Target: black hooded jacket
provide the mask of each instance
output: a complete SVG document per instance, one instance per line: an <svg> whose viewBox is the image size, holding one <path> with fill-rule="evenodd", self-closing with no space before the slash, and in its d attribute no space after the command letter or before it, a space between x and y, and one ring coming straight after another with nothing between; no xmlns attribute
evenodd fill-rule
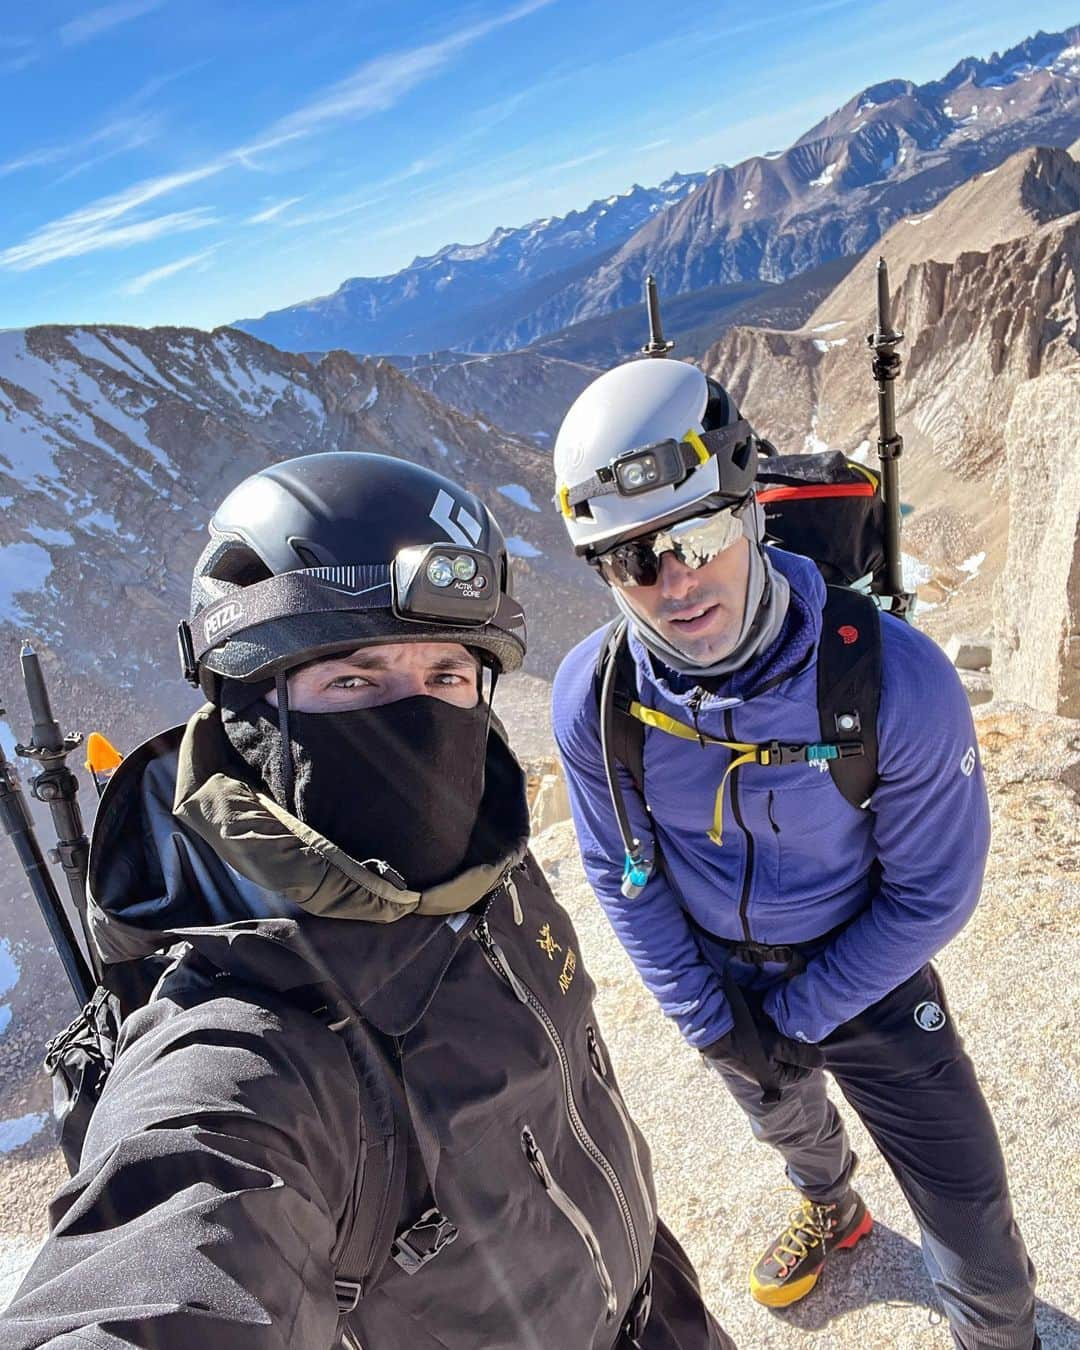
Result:
<svg viewBox="0 0 1080 1350"><path fill-rule="evenodd" d="M413 1135L401 1228L415 1221L432 1198L460 1232L456 1241L412 1276L390 1261L349 1320L349 1335L366 1350L611 1349L653 1259L657 1223L649 1154L619 1095L593 1009L593 991L571 923L526 850L527 816L521 771L498 735L491 735L485 817L504 840L500 859L422 897L396 891L231 778L218 715L209 707L128 757L109 786L95 827L91 864L94 934L106 961L122 962L169 950L171 960L149 1003L126 1018L120 1054L90 1124L79 1173L57 1193L50 1210L51 1234L0 1324L0 1341L6 1348L154 1346L166 1350L321 1350L336 1343L335 1249L359 1183L363 1150L358 1082L341 1038L307 1007L306 990L331 983L383 1039L405 1090ZM699 1304L676 1339L656 1317L642 1347L715 1347L713 1324Z"/></svg>

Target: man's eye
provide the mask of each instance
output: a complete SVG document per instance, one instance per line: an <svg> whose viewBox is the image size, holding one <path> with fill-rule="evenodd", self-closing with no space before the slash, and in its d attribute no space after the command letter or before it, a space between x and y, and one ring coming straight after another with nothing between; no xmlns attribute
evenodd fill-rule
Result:
<svg viewBox="0 0 1080 1350"><path fill-rule="evenodd" d="M463 676L449 672L444 672L438 674L433 677L433 681L437 684L452 687L462 684L466 681Z"/></svg>
<svg viewBox="0 0 1080 1350"><path fill-rule="evenodd" d="M339 677L331 682L330 688L350 690L360 688L371 683L359 675L355 676Z"/></svg>

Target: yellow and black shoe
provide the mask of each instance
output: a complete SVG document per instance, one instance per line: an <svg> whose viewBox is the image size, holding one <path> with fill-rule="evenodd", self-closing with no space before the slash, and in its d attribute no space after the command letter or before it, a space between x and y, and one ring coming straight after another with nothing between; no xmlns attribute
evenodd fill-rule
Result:
<svg viewBox="0 0 1080 1350"><path fill-rule="evenodd" d="M778 1238L755 1263L750 1272L750 1289L755 1301L770 1307L785 1307L805 1297L815 1286L822 1272L827 1254L834 1250L850 1250L872 1229L872 1218L863 1201L854 1190L850 1190L843 1201L829 1205L816 1204L806 1198L790 1213L788 1224Z"/></svg>

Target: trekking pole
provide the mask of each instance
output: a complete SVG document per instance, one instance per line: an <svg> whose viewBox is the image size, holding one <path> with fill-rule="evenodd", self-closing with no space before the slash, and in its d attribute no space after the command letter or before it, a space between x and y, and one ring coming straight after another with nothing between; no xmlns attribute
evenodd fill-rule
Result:
<svg viewBox="0 0 1080 1350"><path fill-rule="evenodd" d="M0 823L12 842L80 1007L84 1006L91 997L96 982L80 949L36 837L32 820L15 765L9 761L0 744ZM5 709L0 705L0 717L5 716Z"/></svg>
<svg viewBox="0 0 1080 1350"><path fill-rule="evenodd" d="M900 538L901 521L898 462L903 450L903 440L896 430L894 383L900 371L902 360L896 349L905 335L892 327L888 271L885 259L880 257L876 268L877 328L866 339L872 353L872 371L877 386L879 433L877 445L882 472L882 481L885 510L885 556L888 591L893 601L889 611L904 618L912 608L913 595L904 590Z"/></svg>
<svg viewBox="0 0 1080 1350"><path fill-rule="evenodd" d="M649 321L650 341L641 348L642 353L651 357L665 357L675 346L674 341L664 340L655 275L649 274L645 281L646 301Z"/></svg>
<svg viewBox="0 0 1080 1350"><path fill-rule="evenodd" d="M32 732L29 744L16 744L16 754L35 762L40 770L30 781L30 793L49 808L57 835L57 845L49 856L62 867L81 924L92 963L94 951L86 918L87 900L86 886L89 846L77 800L78 780L67 764L67 757L83 743L81 732L63 733L54 716L39 658L27 641L19 654L32 722Z"/></svg>

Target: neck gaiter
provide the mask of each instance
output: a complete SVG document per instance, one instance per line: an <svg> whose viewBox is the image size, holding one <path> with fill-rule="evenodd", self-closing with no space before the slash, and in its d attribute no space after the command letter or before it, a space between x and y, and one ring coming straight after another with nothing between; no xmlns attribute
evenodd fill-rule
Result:
<svg viewBox="0 0 1080 1350"><path fill-rule="evenodd" d="M629 620L642 643L651 654L672 670L695 676L722 676L744 667L770 646L780 632L790 602L790 588L787 579L773 566L763 545L764 517L760 504L755 500L743 516L744 535L751 541L746 599L741 628L734 647L727 655L706 666L696 664L655 629L634 610L619 587L612 588L616 605Z"/></svg>
<svg viewBox="0 0 1080 1350"><path fill-rule="evenodd" d="M486 704L467 709L422 695L373 708L321 714L288 712L295 779L294 814L358 862L383 860L401 875L410 889L421 891L455 876L466 863L484 789ZM222 700L222 723L230 743L275 801L288 809L284 773L284 749L276 710L261 697L244 707L242 687L227 681Z"/></svg>

